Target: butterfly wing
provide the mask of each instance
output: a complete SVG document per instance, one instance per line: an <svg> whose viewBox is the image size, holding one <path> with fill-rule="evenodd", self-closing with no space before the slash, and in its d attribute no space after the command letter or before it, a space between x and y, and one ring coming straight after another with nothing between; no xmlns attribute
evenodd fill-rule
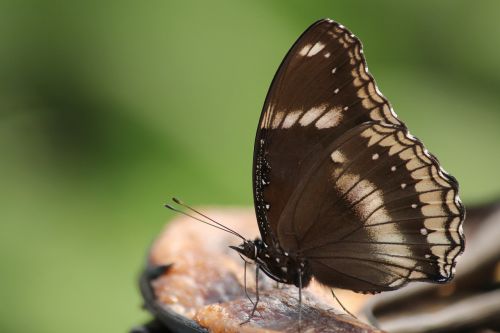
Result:
<svg viewBox="0 0 500 333"><path fill-rule="evenodd" d="M361 42L345 28L332 20L320 20L307 29L290 50L277 71L267 96L257 131L254 156L254 193L256 212L262 237L267 244L275 242L276 228L281 213L298 181L301 170L307 169L311 156L323 146L346 131L366 121L382 121L386 123L402 125L392 110L388 102L378 90L372 77L368 72L366 62L363 56Z"/></svg>
<svg viewBox="0 0 500 333"><path fill-rule="evenodd" d="M254 193L256 212L262 238L266 244L281 248L287 252L299 252L310 260L314 275L320 282L357 291L374 292L398 288L411 280L447 281L452 276L455 259L463 248L463 236L461 232L464 210L458 199L458 185L453 178L442 171L436 159L425 150L420 142L408 134L404 124L397 118L388 102L378 90L372 76L368 73L360 41L342 26L330 20L321 20L310 27L298 40L286 56L274 79L265 102L256 137L254 157ZM351 161L345 174L353 177L334 177L338 169L335 159ZM367 136L370 132L387 135L390 139L381 140L386 146L376 144ZM380 146L387 149L374 152ZM410 169L417 164L419 169ZM362 195L370 199L363 200Z"/></svg>
<svg viewBox="0 0 500 333"><path fill-rule="evenodd" d="M436 158L430 154L419 140L410 135L406 129L400 126L369 122L350 130L318 154L314 166L304 174L286 206L278 224L279 243L287 251L299 254L310 262L313 274L317 280L328 285L364 292L375 292L399 288L411 280L445 282L452 278L457 256L462 252L464 245L462 227L465 211L458 197L458 185L455 179L442 170Z"/></svg>

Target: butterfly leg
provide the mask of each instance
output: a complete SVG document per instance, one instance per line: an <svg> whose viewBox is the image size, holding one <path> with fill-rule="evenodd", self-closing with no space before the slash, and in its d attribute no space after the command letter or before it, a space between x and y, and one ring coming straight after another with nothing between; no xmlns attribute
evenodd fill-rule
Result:
<svg viewBox="0 0 500 333"><path fill-rule="evenodd" d="M254 315L256 311L259 300L260 299L259 294L259 271L260 267L257 263L256 266L256 274L255 278L256 290L256 300L254 304L253 302L253 308L250 315L248 319L241 323L239 324L242 325L248 323L254 316Z"/></svg>
<svg viewBox="0 0 500 333"><path fill-rule="evenodd" d="M254 304L254 303L252 299L250 297L248 293L247 286L247 264L248 264L246 260L244 262L244 291L246 296L253 306Z"/></svg>
<svg viewBox="0 0 500 333"><path fill-rule="evenodd" d="M299 276L298 274L299 280L299 322L298 320L299 332L301 327L302 309L302 272L299 268Z"/></svg>
<svg viewBox="0 0 500 333"><path fill-rule="evenodd" d="M353 317L353 318L358 319L357 317L344 307L344 306L337 297L334 292L332 288L331 291L333 297L336 301L346 313Z"/></svg>

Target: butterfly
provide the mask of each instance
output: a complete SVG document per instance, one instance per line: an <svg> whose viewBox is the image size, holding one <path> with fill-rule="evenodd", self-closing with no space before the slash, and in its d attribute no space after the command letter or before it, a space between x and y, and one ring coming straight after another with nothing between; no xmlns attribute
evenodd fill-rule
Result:
<svg viewBox="0 0 500 333"><path fill-rule="evenodd" d="M257 267L274 280L302 288L308 285L313 277L322 284L363 293L374 293L397 289L412 281L446 282L453 278L457 256L464 250L463 222L466 212L458 196L458 184L455 178L443 170L435 156L428 152L420 140L411 135L403 122L395 114L387 99L381 94L368 70L360 40L343 26L329 19L323 19L313 24L299 37L282 62L271 84L260 118L254 146L253 175L254 204L261 238L254 241L247 240L233 249L256 263Z"/></svg>
<svg viewBox="0 0 500 333"><path fill-rule="evenodd" d="M253 166L253 186L255 210L261 238L250 241L213 220L219 227L243 239L241 246L230 246L242 256L256 264L256 275L260 270L276 282L298 286L300 292L313 278L323 285L365 293L376 293L400 288L411 281L446 282L453 278L457 258L464 249L463 223L466 212L458 196L458 184L455 178L443 170L435 156L428 152L420 140L411 135L406 126L395 114L387 99L382 95L368 69L360 40L343 26L329 19L323 19L313 24L299 37L282 62L271 84L260 118L255 140ZM252 315L255 311L258 300L258 289Z"/></svg>

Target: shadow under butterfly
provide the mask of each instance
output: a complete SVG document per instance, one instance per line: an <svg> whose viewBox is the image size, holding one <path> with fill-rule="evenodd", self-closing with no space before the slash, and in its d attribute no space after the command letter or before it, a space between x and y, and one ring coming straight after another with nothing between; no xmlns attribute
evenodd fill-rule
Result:
<svg viewBox="0 0 500 333"><path fill-rule="evenodd" d="M466 211L458 198L458 182L442 169L437 159L425 149L421 141L411 135L404 124L395 114L386 98L381 94L368 70L360 41L343 26L328 18L315 23L302 34L285 57L273 80L264 105L256 134L253 168L253 183L255 208L261 239L249 240L213 221L217 226L242 238L244 243L232 248L245 258L256 264L256 275L261 271L278 283L293 284L299 288L299 297L312 278L329 287L342 288L362 293L374 293L397 289L412 281L447 282L453 277L457 257L464 249L463 221ZM249 319L254 315L258 301L258 296Z"/></svg>

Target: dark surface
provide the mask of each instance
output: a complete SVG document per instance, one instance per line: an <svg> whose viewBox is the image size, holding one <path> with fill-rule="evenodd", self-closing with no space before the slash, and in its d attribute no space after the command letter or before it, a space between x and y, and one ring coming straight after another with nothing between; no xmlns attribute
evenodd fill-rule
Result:
<svg viewBox="0 0 500 333"><path fill-rule="evenodd" d="M129 333L165 333L182 332L182 330L178 331L173 331L166 327L160 320L154 319L146 324L134 328L129 331Z"/></svg>
<svg viewBox="0 0 500 333"><path fill-rule="evenodd" d="M139 331L133 331L130 333L164 333L175 332L198 333L207 333L208 331L199 326L196 322L178 314L167 307L161 305L157 300L152 287L151 281L168 272L168 268L172 265L167 265L155 266L147 265L142 274L139 283L140 290L144 300L144 307L153 315L154 320L147 324L139 328Z"/></svg>

